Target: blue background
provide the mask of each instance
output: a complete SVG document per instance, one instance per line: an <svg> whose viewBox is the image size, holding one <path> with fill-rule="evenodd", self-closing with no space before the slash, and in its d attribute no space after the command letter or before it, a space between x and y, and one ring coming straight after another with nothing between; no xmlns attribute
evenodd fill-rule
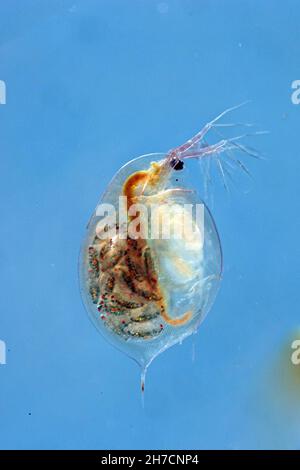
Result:
<svg viewBox="0 0 300 470"><path fill-rule="evenodd" d="M291 103L291 82L299 78L299 1L177 0L162 2L158 0L39 0L2 0L0 6L0 79L7 83L7 104L0 106L1 297L0 338L7 344L7 364L0 366L0 448L84 448L176 448L300 448L300 367L290 365L290 342L299 336L299 137L300 107ZM145 410L141 408L138 369L135 363L106 343L90 323L81 302L77 276L78 251L90 215L110 178L126 160L145 153L166 150L182 143L216 114L247 99L252 102L234 113L230 120L258 122L270 135L254 139L256 147L268 155L268 161L250 162L253 179L226 194L221 184L215 184L211 207L221 236L224 253L224 277L218 299L197 335L156 358L148 372Z"/></svg>

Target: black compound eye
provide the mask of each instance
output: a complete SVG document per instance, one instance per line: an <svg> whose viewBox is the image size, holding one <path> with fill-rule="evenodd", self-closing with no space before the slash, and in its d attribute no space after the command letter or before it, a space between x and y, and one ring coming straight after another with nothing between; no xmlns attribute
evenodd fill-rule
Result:
<svg viewBox="0 0 300 470"><path fill-rule="evenodd" d="M175 159L171 161L171 165L172 167L175 171L179 171L183 169L184 167L184 162L178 159Z"/></svg>

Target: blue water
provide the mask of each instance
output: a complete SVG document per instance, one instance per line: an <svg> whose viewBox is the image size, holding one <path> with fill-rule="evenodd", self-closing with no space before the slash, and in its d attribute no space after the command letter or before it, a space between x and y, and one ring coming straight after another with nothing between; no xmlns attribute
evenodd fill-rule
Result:
<svg viewBox="0 0 300 470"><path fill-rule="evenodd" d="M0 337L7 345L7 365L0 365L0 448L104 449L137 448L189 449L198 448L300 448L300 369L290 369L290 342L299 336L299 144L300 107L291 103L291 82L299 78L299 1L177 0L163 2L140 0L59 0L5 0L0 4L0 79L5 81L7 89L6 105L0 105L1 296ZM214 187L212 212L218 226L224 250L224 277L218 299L197 335L159 356L148 370L145 410L140 405L139 372L135 364L103 340L89 321L81 303L77 275L78 252L87 221L104 188L118 168L130 158L149 152L164 151L182 143L216 114L248 99L251 103L237 111L232 120L257 123L271 134L254 138L255 144L269 158L263 162L249 161L254 179L231 188L228 196L220 183Z"/></svg>

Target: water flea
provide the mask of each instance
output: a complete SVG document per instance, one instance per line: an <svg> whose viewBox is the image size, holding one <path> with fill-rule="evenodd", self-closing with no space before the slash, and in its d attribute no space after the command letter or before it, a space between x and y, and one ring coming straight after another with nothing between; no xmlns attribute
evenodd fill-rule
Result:
<svg viewBox="0 0 300 470"><path fill-rule="evenodd" d="M111 181L90 220L82 246L80 262L80 279L82 296L89 315L99 332L115 346L137 362L141 368L141 391L145 391L145 379L147 367L158 354L195 332L213 304L218 291L222 272L222 249L215 222L210 211L200 196L194 181L188 170L192 159L216 168L223 184L227 190L227 177L234 166L248 174L248 170L242 158L249 155L259 159L259 153L242 143L243 133L239 133L238 137L227 139L222 135L222 128L234 127L231 120L223 124L220 120L239 106L226 110L209 122L196 134L181 145L163 153L146 154L130 161L118 171ZM199 187L205 188L210 178L209 174L199 172ZM174 175L181 170L180 180ZM105 314L98 314L105 307ZM210 137L216 140L208 144Z"/></svg>

